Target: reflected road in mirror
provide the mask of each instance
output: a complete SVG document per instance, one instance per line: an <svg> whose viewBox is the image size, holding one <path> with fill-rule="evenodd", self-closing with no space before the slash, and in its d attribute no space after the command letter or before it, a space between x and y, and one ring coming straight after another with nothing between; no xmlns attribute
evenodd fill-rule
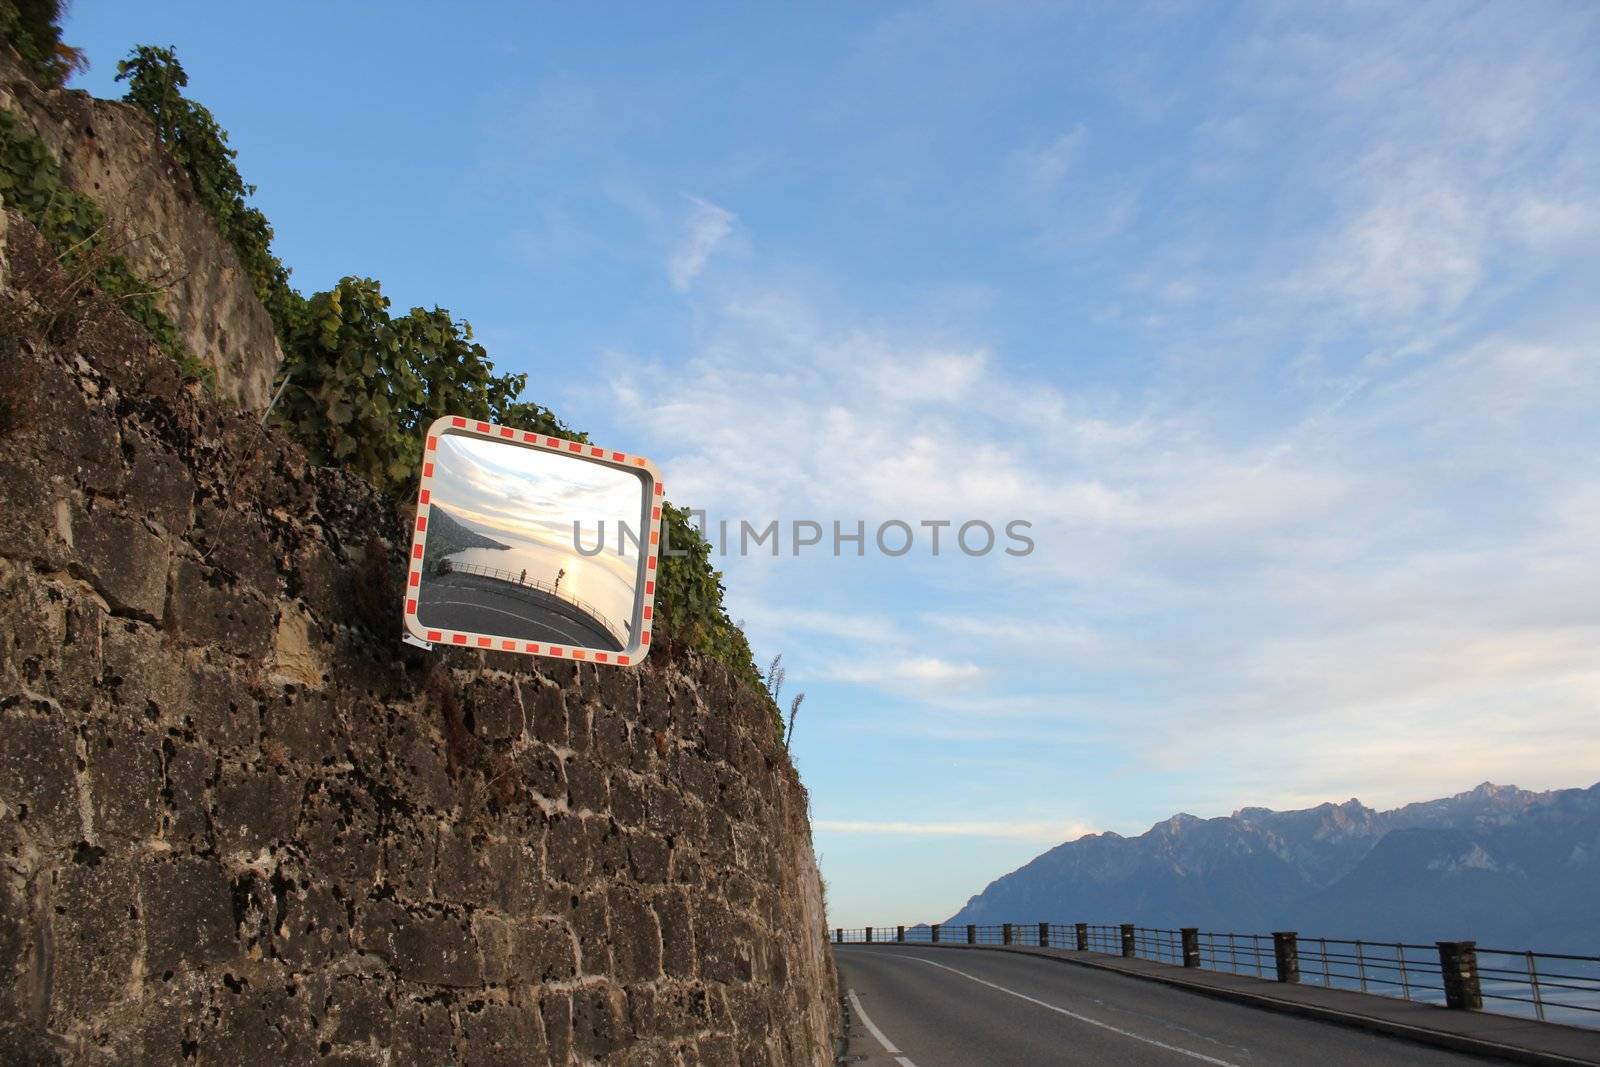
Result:
<svg viewBox="0 0 1600 1067"><path fill-rule="evenodd" d="M626 649L639 622L641 557L639 539L645 523L645 482L637 473L567 455L468 435L444 434L436 450L417 615L425 627L614 652Z"/></svg>

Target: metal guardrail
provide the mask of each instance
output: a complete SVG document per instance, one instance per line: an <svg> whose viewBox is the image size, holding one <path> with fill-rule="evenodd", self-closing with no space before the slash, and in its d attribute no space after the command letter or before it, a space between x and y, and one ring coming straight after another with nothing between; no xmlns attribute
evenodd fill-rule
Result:
<svg viewBox="0 0 1600 1067"><path fill-rule="evenodd" d="M1248 933L1138 927L1132 924L1040 923L1018 923L837 928L831 933L835 943L949 943L1059 948L1152 960L1168 964L1341 989L1590 1028L1600 1028L1600 956L1480 948L1472 940L1424 944L1300 935L1296 932Z"/></svg>
<svg viewBox="0 0 1600 1067"><path fill-rule="evenodd" d="M485 577L523 588L527 588L542 592L577 608L601 624L603 628L625 646L630 638L625 630L619 630L603 612L587 602L559 591L556 584L509 571L477 564L458 562L445 558L438 561L435 573L439 575L462 573Z"/></svg>

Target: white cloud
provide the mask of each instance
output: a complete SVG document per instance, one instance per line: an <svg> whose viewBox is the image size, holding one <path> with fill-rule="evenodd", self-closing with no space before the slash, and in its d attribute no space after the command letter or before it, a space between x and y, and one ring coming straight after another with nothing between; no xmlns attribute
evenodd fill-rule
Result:
<svg viewBox="0 0 1600 1067"><path fill-rule="evenodd" d="M827 674L834 680L875 685L890 688L908 688L912 690L942 689L971 687L981 681L985 673L982 668L970 662L958 663L931 656L902 656L877 658L837 665Z"/></svg>
<svg viewBox="0 0 1600 1067"><path fill-rule="evenodd" d="M1600 552L1596 546L1600 315L1574 291L1600 267L1600 125L1570 107L1571 56L1552 43L1565 30L1538 30L1537 61L1505 65L1495 29L1492 6L1466 22L1420 13L1387 32L1332 33L1319 19L1269 15L1225 69L1235 92L1200 122L1202 178L1247 173L1265 222L1241 239L1206 240L1231 218L1173 198L1161 233L1124 279L1136 307L1088 324L1134 338L1122 367L1069 339L1027 339L1029 366L983 330L937 331L746 270L697 306L697 346L688 360L651 367L612 400L656 435L674 498L738 518L1032 518L1039 547L1033 556L978 575L943 566L909 619L894 614L896 581L811 583L761 571L779 605L760 625L809 641L818 675L907 697L917 713L852 719L840 729L976 741L1070 734L1133 750L1129 775L1208 766L1215 810L1350 795L1388 804L1489 779L1571 785L1599 763ZM1080 129L1012 157L1014 187L1037 192L1075 184L1092 164ZM733 589L771 561L726 561ZM1157 311L1164 325L1144 332L1128 323ZM1047 198L1020 208L1041 226Z"/></svg>
<svg viewBox="0 0 1600 1067"><path fill-rule="evenodd" d="M813 828L820 833L863 835L930 837L975 837L1054 844L1075 840L1096 830L1088 825L1077 821L1048 821L1034 820L1000 821L966 820L918 822L901 821L840 820L821 819L813 822Z"/></svg>
<svg viewBox="0 0 1600 1067"><path fill-rule="evenodd" d="M687 292L704 270L713 252L732 233L736 219L734 214L710 202L694 197L689 197L692 208L687 219L685 236L669 257L667 268L670 281L679 292Z"/></svg>
<svg viewBox="0 0 1600 1067"><path fill-rule="evenodd" d="M1024 194L1031 197L1052 197L1060 191L1062 185L1078 161L1088 136L1087 128L1080 122L1043 143L1020 150L1015 154L1014 159L1021 178Z"/></svg>

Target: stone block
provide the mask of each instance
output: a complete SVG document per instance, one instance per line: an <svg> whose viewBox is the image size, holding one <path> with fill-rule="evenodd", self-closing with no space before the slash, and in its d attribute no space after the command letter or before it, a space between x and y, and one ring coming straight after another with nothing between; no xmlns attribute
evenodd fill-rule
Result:
<svg viewBox="0 0 1600 1067"><path fill-rule="evenodd" d="M430 999L404 998L397 995L393 1029L393 1043L395 1048L404 1050L404 1059L419 1065L442 1065L455 1063L453 1031L449 1004Z"/></svg>
<svg viewBox="0 0 1600 1067"><path fill-rule="evenodd" d="M328 1013L332 1020L331 1043L346 1046L371 1044L381 1049L390 1046L395 1012L386 983L377 979L348 977L335 980L330 984Z"/></svg>
<svg viewBox="0 0 1600 1067"><path fill-rule="evenodd" d="M670 848L665 838L649 832L638 832L630 835L625 839L632 879L643 886L667 882L669 873Z"/></svg>
<svg viewBox="0 0 1600 1067"><path fill-rule="evenodd" d="M565 982L578 974L577 944L573 933L562 923L548 919L522 921L512 925L512 972L515 977L531 983Z"/></svg>
<svg viewBox="0 0 1600 1067"><path fill-rule="evenodd" d="M160 830L161 792L164 786L160 740L143 729L142 720L122 719L89 722L83 730L97 839L103 842L108 839L134 840L154 836Z"/></svg>
<svg viewBox="0 0 1600 1067"><path fill-rule="evenodd" d="M525 683L521 692L529 721L528 726L533 735L540 740L553 745L566 743L568 739L568 718L564 692L557 686L545 684Z"/></svg>
<svg viewBox="0 0 1600 1067"><path fill-rule="evenodd" d="M275 631L273 611L254 596L230 584L220 572L190 560L180 560L176 566L170 617L171 627L181 639L190 644L213 645L238 655L260 659L269 651Z"/></svg>
<svg viewBox="0 0 1600 1067"><path fill-rule="evenodd" d="M509 740L521 736L524 729L524 710L515 684L510 679L492 678L479 678L469 685L464 694L465 709L478 737L491 741Z"/></svg>
<svg viewBox="0 0 1600 1067"><path fill-rule="evenodd" d="M581 817L570 815L554 815L551 819L546 839L546 868L553 878L572 885L580 885L587 882L593 867L590 838Z"/></svg>
<svg viewBox="0 0 1600 1067"><path fill-rule="evenodd" d="M138 431L124 430L124 447L132 453L126 499L127 505L136 512L156 521L170 534L180 536L187 532L193 521L194 479L181 459Z"/></svg>
<svg viewBox="0 0 1600 1067"><path fill-rule="evenodd" d="M621 992L611 985L581 987L572 991L573 1025L573 1045L580 1054L596 1058L607 1056L623 1046L625 1027L625 1008Z"/></svg>
<svg viewBox="0 0 1600 1067"><path fill-rule="evenodd" d="M208 750L190 743L169 738L163 741L164 767L163 799L167 802L164 835L169 843L208 847L210 834L207 787L216 772L217 760Z"/></svg>
<svg viewBox="0 0 1600 1067"><path fill-rule="evenodd" d="M568 1064L573 1041L573 1014L572 993L565 989L545 989L540 996L540 1010L548 1053L548 1059L551 1064Z"/></svg>
<svg viewBox="0 0 1600 1067"><path fill-rule="evenodd" d="M157 978L195 966L227 963L242 958L233 909L231 883L226 871L213 861L192 857L147 860L138 873L146 939L146 971Z"/></svg>
<svg viewBox="0 0 1600 1067"><path fill-rule="evenodd" d="M347 908L334 888L318 882L308 875L290 880L281 870L274 875L273 883L279 904L273 939L274 951L290 967L296 970L308 970L326 965L347 955L350 943Z"/></svg>
<svg viewBox="0 0 1600 1067"><path fill-rule="evenodd" d="M107 856L98 849L79 848L76 859L62 868L53 901L52 1013L61 1020L97 1016L125 999L138 955L140 925L135 872L131 862L120 856Z"/></svg>
<svg viewBox="0 0 1600 1067"><path fill-rule="evenodd" d="M260 704L262 731L265 737L282 745L289 758L304 763L317 765L341 755L347 747L347 726L332 696L307 689L299 685L280 685L273 688Z"/></svg>
<svg viewBox="0 0 1600 1067"><path fill-rule="evenodd" d="M643 823L646 816L645 788L633 778L619 771L614 771L610 777L611 815L622 825L632 827Z"/></svg>
<svg viewBox="0 0 1600 1067"><path fill-rule="evenodd" d="M116 704L133 714L155 718L169 714L175 716L187 699L188 689L184 669L175 660L160 631L153 626L127 619L110 619L102 632L102 684Z"/></svg>
<svg viewBox="0 0 1600 1067"><path fill-rule="evenodd" d="M565 800L568 793L568 785L561 757L545 744L531 744L516 757L517 768L522 784L532 793L551 802Z"/></svg>
<svg viewBox="0 0 1600 1067"><path fill-rule="evenodd" d="M172 554L166 539L148 529L142 520L105 509L98 509L91 513L75 512L72 523L74 542L80 562L78 569L109 604L113 611L153 621L161 619L165 609L168 575Z"/></svg>
<svg viewBox="0 0 1600 1067"><path fill-rule="evenodd" d="M347 783L319 783L306 796L300 828L299 839L311 867L319 877L340 885L348 899L364 897L377 878L381 853L377 832L379 821L377 805L365 791Z"/></svg>
<svg viewBox="0 0 1600 1067"><path fill-rule="evenodd" d="M662 938L655 914L635 890L622 886L613 886L608 893L611 937L618 979L625 984L654 980L660 976L662 967Z"/></svg>
<svg viewBox="0 0 1600 1067"><path fill-rule="evenodd" d="M200 662L190 666L188 684L189 698L183 709L184 722L206 743L224 749L246 746L254 748L262 737L261 701L237 671L228 667Z"/></svg>
<svg viewBox="0 0 1600 1067"><path fill-rule="evenodd" d="M36 708L20 703L0 708L0 796L30 830L61 843L76 840L82 836L75 775L76 741L73 734L46 705Z"/></svg>
<svg viewBox="0 0 1600 1067"><path fill-rule="evenodd" d="M217 845L223 852L251 854L291 837L298 820L304 788L304 779L273 770L262 771L241 769L225 772L214 789L214 815L213 824Z"/></svg>
<svg viewBox="0 0 1600 1067"><path fill-rule="evenodd" d="M362 906L356 933L357 942L364 950L374 952L387 959L399 978L429 985L462 988L476 987L485 984L483 963L467 915L451 912L405 908L392 901L380 900Z"/></svg>
<svg viewBox="0 0 1600 1067"><path fill-rule="evenodd" d="M662 966L668 976L679 979L691 979L698 974L696 949L692 923L689 897L683 890L674 889L657 894L652 902L662 942Z"/></svg>
<svg viewBox="0 0 1600 1067"><path fill-rule="evenodd" d="M609 811L610 801L607 772L601 765L590 759L582 757L574 757L566 766L569 805L576 810L585 810L600 813Z"/></svg>
<svg viewBox="0 0 1600 1067"><path fill-rule="evenodd" d="M513 1003L478 1003L469 1006L459 1013L463 1062L486 1067L523 1067L527 1064L539 1062L545 1053L542 1023L535 1008Z"/></svg>

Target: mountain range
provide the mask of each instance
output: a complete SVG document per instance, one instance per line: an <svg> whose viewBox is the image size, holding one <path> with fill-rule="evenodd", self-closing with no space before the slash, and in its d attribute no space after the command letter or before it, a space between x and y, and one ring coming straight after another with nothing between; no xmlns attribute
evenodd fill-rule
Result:
<svg viewBox="0 0 1600 1067"><path fill-rule="evenodd" d="M1134 838L1112 833L1092 834L1057 846L990 884L947 922L951 924L1039 921L1117 923L1243 932L1297 929L1302 935L1430 942L1441 939L1472 939L1491 947L1600 955L1600 786L1535 792L1485 783L1468 792L1379 812L1355 800L1286 812L1251 806L1219 819L1177 814Z"/></svg>

